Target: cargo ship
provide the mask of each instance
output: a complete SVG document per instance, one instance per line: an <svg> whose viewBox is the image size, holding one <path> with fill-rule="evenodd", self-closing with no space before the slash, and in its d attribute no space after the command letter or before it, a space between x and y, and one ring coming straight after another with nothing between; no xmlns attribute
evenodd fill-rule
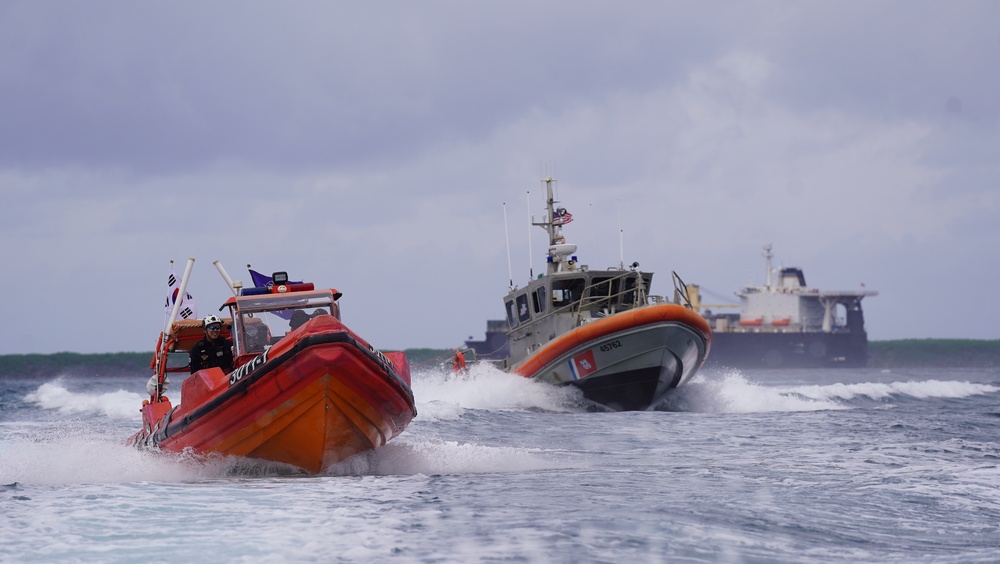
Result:
<svg viewBox="0 0 1000 564"><path fill-rule="evenodd" d="M876 296L879 292L868 290L824 291L807 286L802 268L772 268L772 246L766 245L763 253L766 263L766 283L762 286L747 286L735 293L739 298L739 304L703 304L698 285L688 285L688 293L695 311L699 311L711 325L714 338L710 363L715 366L776 368L783 367L862 367L868 364L868 342L861 303L864 297ZM718 308L737 307L739 312L719 312Z"/></svg>

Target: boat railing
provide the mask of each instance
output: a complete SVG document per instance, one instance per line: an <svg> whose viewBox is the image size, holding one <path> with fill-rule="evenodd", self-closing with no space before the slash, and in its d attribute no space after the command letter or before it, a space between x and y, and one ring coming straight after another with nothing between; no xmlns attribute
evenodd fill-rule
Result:
<svg viewBox="0 0 1000 564"><path fill-rule="evenodd" d="M672 271L672 280L674 287L674 303L689 309L694 309L690 297L688 290L688 287L676 272L677 271Z"/></svg>
<svg viewBox="0 0 1000 564"><path fill-rule="evenodd" d="M620 275L597 282L586 286L583 292L584 297L577 302L566 306L575 308L574 312L578 314L585 310L596 310L601 311L607 309L609 313L631 309L640 305L651 304L667 303L667 300L660 296L649 295L642 275L635 272L627 272ZM689 309L693 308L687 285L676 272L671 272L674 289L673 303ZM624 284L617 284L621 289L615 293L610 293L615 281L621 281L629 279L635 275L635 286L623 288ZM594 290L599 287L608 287L608 294L595 295ZM624 302L618 299L634 294L634 298ZM601 305L610 306L605 308Z"/></svg>
<svg viewBox="0 0 1000 564"><path fill-rule="evenodd" d="M514 341L528 337L531 333L523 333L524 329L553 316L561 314L572 314L576 326L589 321L595 313L598 318L648 305L671 303L661 296L648 295L645 279L639 271L628 271L612 277L605 278L585 286L582 290L580 299L553 309L538 318L533 318L521 324L518 331L512 329L508 334ZM675 289L673 303L692 309L692 305L684 283L676 272L672 272ZM634 286L627 286L624 282L630 279L636 280ZM595 293L596 289L604 292L603 288L607 288L607 293ZM611 292L617 286L618 292Z"/></svg>
<svg viewBox="0 0 1000 564"><path fill-rule="evenodd" d="M574 325L580 325L590 318L589 312L595 311L599 313L603 310L609 314L627 310L647 303L647 296L644 278L640 272L630 271L589 284L581 290L581 298L550 310L542 316L534 318L520 324L521 329L560 314L570 314L574 317ZM630 277L635 277L636 282L634 286L611 293L611 289L615 286L614 282L624 280ZM511 339L517 340L527 337L531 333L522 333L518 336L511 336L516 332L513 328L507 333ZM608 294L592 295L595 289L607 286ZM626 303L617 303L619 298L633 294L635 298ZM618 287L625 286L619 283Z"/></svg>
<svg viewBox="0 0 1000 564"><path fill-rule="evenodd" d="M609 278L602 279L585 287L582 293L583 297L576 302L565 307L572 309L578 321L582 320L584 312L596 311L600 313L611 314L628 310L647 303L648 297L645 280L640 272L631 271ZM629 288L624 282L634 278L635 284ZM620 289L616 292L611 292L615 287ZM605 286L608 293L603 293ZM601 289L602 293L595 292Z"/></svg>

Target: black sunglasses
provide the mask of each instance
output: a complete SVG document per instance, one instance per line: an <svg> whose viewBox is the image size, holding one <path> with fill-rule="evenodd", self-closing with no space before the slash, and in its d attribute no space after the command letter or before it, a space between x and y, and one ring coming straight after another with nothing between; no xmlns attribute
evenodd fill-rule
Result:
<svg viewBox="0 0 1000 564"><path fill-rule="evenodd" d="M209 330L216 331L221 330L221 325L210 325L206 327Z"/></svg>

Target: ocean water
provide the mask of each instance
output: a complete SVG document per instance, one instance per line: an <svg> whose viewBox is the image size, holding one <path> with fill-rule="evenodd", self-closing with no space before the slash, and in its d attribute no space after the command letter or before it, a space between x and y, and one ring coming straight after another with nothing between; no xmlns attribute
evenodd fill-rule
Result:
<svg viewBox="0 0 1000 564"><path fill-rule="evenodd" d="M574 390L538 384L485 367L475 367L465 379L434 371L415 373L413 387L420 413L403 434L382 449L353 458L319 476L303 476L278 466L224 457L203 458L137 451L121 443L138 428L145 375L129 379L96 377L0 381L0 562L998 562L1000 553L1000 370L881 370L866 369L758 371L706 370L674 395L659 411L614 414L587 410Z"/></svg>

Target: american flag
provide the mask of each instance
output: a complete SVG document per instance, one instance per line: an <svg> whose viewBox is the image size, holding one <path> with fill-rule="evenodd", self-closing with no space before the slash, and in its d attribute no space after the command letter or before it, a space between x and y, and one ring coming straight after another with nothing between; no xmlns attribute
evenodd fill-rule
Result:
<svg viewBox="0 0 1000 564"><path fill-rule="evenodd" d="M564 208L559 208L555 210L553 217L552 223L556 225L561 225L569 223L573 220L573 215Z"/></svg>

